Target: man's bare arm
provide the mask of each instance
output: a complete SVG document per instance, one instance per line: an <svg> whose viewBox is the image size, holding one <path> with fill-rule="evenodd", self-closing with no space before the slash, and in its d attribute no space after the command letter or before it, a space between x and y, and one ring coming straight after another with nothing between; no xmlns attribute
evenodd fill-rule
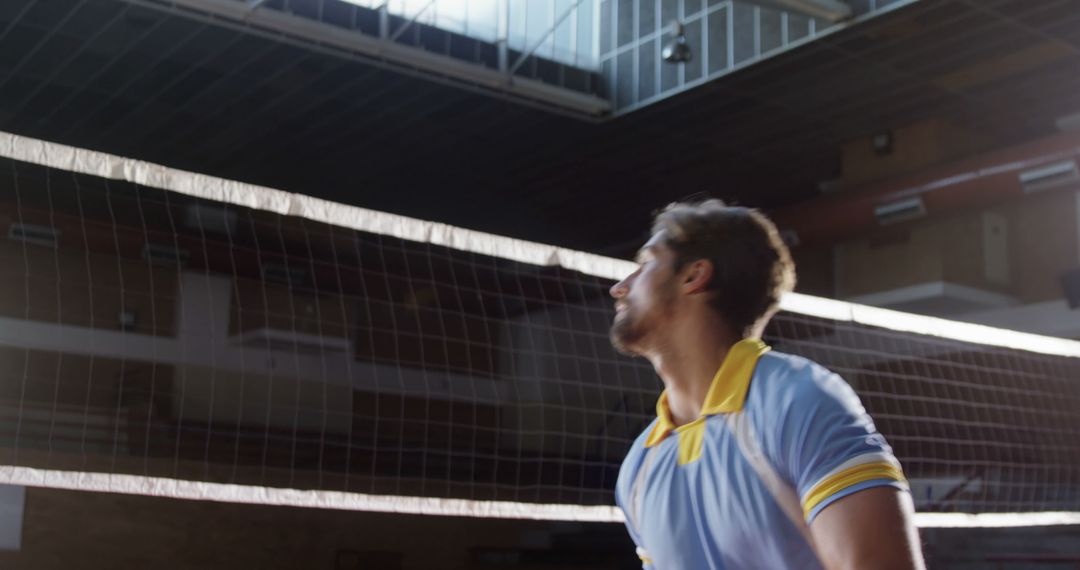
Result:
<svg viewBox="0 0 1080 570"><path fill-rule="evenodd" d="M875 487L857 492L842 498L824 508L811 523L811 532L817 552L827 570L925 570L918 533L913 521L913 506L909 493L890 487Z"/></svg>

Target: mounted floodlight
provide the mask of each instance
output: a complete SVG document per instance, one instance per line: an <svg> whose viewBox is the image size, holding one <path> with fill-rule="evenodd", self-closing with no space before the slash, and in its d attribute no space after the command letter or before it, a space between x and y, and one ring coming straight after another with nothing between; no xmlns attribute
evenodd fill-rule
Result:
<svg viewBox="0 0 1080 570"><path fill-rule="evenodd" d="M671 25L674 38L663 47L662 56L665 61L671 63L685 63L691 61L692 57L692 53L689 46L684 32L684 28L681 22L673 21Z"/></svg>
<svg viewBox="0 0 1080 570"><path fill-rule="evenodd" d="M1075 185L1080 178L1080 173L1074 160L1066 160L1023 171L1018 176L1024 193L1031 193L1059 188L1069 185Z"/></svg>
<svg viewBox="0 0 1080 570"><path fill-rule="evenodd" d="M800 14L835 23L853 17L853 10L847 2L842 0L735 0L747 3L754 4L781 11Z"/></svg>
<svg viewBox="0 0 1080 570"><path fill-rule="evenodd" d="M186 265L190 258L190 252L186 249L169 244L147 242L144 246L141 253L141 258L149 263L157 265L174 266L182 266Z"/></svg>
<svg viewBox="0 0 1080 570"><path fill-rule="evenodd" d="M56 248L59 242L61 231L54 227L20 223L12 223L9 228L7 238L13 241L18 241L48 247Z"/></svg>
<svg viewBox="0 0 1080 570"><path fill-rule="evenodd" d="M880 205L874 208L874 213L875 217L880 225L888 225L922 218L926 216L927 212L925 205L921 197L914 197Z"/></svg>
<svg viewBox="0 0 1080 570"><path fill-rule="evenodd" d="M1055 125L1057 129L1063 132L1068 132L1080 130L1080 112L1062 116L1055 118Z"/></svg>

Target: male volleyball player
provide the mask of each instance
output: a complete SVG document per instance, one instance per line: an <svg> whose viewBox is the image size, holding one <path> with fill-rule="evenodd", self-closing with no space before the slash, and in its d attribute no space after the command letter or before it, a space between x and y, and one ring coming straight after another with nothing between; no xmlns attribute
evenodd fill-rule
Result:
<svg viewBox="0 0 1080 570"><path fill-rule="evenodd" d="M807 359L771 351L759 338L781 295L794 287L794 267L773 223L756 211L709 200L699 204L672 204L655 218L652 236L638 253L638 269L610 289L617 309L610 336L619 351L648 358L666 386L657 403L657 417L634 443L620 470L616 497L646 570L754 569L918 569L924 566L912 517L913 508L901 467L851 389L841 378Z"/></svg>

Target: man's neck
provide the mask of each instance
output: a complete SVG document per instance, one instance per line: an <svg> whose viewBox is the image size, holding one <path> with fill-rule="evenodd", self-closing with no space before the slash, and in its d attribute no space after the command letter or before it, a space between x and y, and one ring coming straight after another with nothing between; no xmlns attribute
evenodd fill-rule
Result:
<svg viewBox="0 0 1080 570"><path fill-rule="evenodd" d="M663 345L648 357L665 385L668 397L668 405L675 425L680 426L695 420L699 415L714 377L727 355L729 350L741 337L727 332L727 328L715 319L703 318L685 321L680 327L667 335Z"/></svg>

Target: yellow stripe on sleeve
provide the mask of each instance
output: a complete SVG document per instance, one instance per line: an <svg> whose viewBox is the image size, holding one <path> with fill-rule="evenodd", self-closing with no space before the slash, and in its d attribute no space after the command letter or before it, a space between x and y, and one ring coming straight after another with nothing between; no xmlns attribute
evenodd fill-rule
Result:
<svg viewBox="0 0 1080 570"><path fill-rule="evenodd" d="M804 517L809 516L812 510L827 498L847 488L862 482L878 479L888 479L901 482L906 480L901 470L894 465L887 463L868 463L853 466L827 478L816 485L806 496L803 502L803 511Z"/></svg>

